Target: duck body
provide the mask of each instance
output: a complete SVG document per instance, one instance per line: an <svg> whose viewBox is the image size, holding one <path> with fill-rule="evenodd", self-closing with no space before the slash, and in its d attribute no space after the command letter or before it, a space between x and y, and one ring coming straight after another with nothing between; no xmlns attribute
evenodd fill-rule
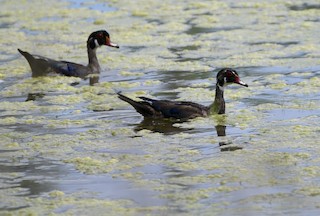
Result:
<svg viewBox="0 0 320 216"><path fill-rule="evenodd" d="M48 58L38 55L33 55L27 52L26 52L19 49L18 50L27 60L31 68L32 72L32 77L36 77L43 76L47 75L51 73L54 73L67 76L71 76L83 78L84 78L91 73L90 69L89 72L87 66L71 62L65 61L59 61Z"/></svg>
<svg viewBox="0 0 320 216"><path fill-rule="evenodd" d="M192 102L184 101L157 100L145 97L138 97L143 101L136 101L129 98L118 92L118 97L122 100L128 103L135 108L137 112L147 118L160 118L187 119L191 119L197 117L206 117L212 114L225 114L224 87L232 83L236 83L240 85L248 87L248 85L241 81L236 71L232 69L226 68L219 71L217 75L216 93L214 102L210 105L206 106Z"/></svg>
<svg viewBox="0 0 320 216"><path fill-rule="evenodd" d="M122 100L127 102L133 106L136 110L139 113L145 117L150 118L166 118L185 119L208 116L209 108L200 104L195 103L186 101L177 101L161 100L157 100L145 97L139 97L143 101L135 101L125 96L118 92L118 97Z"/></svg>
<svg viewBox="0 0 320 216"><path fill-rule="evenodd" d="M87 45L88 59L89 62L87 66L67 61L58 61L53 59L38 55L34 55L19 49L20 54L24 56L28 62L31 68L32 72L32 77L46 76L52 73L68 76L72 76L76 77L85 78L91 74L99 74L101 69L96 55L96 49L101 46L104 45L112 47L119 48L118 44L111 43L109 34L105 30L102 30L91 33L87 41Z"/></svg>

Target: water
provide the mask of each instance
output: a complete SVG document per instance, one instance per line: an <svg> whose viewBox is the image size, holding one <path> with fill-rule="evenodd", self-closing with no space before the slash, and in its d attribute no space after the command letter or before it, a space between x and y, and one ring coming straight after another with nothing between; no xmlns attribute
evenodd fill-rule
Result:
<svg viewBox="0 0 320 216"><path fill-rule="evenodd" d="M282 1L207 1L193 2L188 0L177 2L140 0L115 2L93 1L67 1L51 2L31 1L15 4L11 1L4 1L1 8L0 21L1 48L0 55L0 108L1 112L0 125L0 208L2 214L50 214L83 215L88 214L107 215L213 215L267 215L271 214L306 215L318 215L320 198L319 141L320 122L319 105L320 70L318 37L319 33L319 6L318 1L286 3ZM222 67L232 67L237 70L242 80L249 84L249 88L233 85L227 87L225 94L227 105L226 115L194 119L188 122L156 121L145 121L133 108L116 97L115 90L131 97L146 96L163 99L186 100L208 105L214 99L215 75ZM90 32L104 28L111 34L111 40L121 45L119 51L104 46L98 50L98 57L103 70L99 82L94 86L88 86L88 80L66 77L52 77L32 79L29 66L15 49L20 48L40 55L86 64L87 59L85 42Z"/></svg>

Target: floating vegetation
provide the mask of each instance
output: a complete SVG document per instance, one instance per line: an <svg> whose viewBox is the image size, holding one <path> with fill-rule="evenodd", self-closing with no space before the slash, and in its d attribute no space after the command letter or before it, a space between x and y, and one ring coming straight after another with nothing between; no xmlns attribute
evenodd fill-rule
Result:
<svg viewBox="0 0 320 216"><path fill-rule="evenodd" d="M23 1L18 3L7 0L1 2L2 14L0 18L0 114L0 169L1 209L5 215L87 214L130 215L208 215L215 214L228 215L313 214L319 210L319 159L320 104L319 89L320 85L319 36L319 3L315 1L308 2L256 1L218 2L207 1L192 2L188 0L175 2L169 1L111 1L107 4L88 1ZM129 106L117 98L116 92L121 91L131 98L139 99L140 95L162 99L188 100L207 105L214 100L215 77L218 70L223 67L235 67L249 88L228 86L225 91L225 99L228 104L226 114L194 119L186 122L145 120ZM32 78L28 63L16 52L18 48L55 59L87 64L86 44L87 34L98 29L106 29L120 46L120 50L99 49L97 53L102 69L98 84L88 86L88 80L61 76Z"/></svg>

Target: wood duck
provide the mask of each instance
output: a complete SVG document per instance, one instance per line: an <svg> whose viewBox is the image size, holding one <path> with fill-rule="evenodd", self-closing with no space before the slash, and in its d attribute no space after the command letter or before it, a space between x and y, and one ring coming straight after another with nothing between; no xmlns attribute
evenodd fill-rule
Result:
<svg viewBox="0 0 320 216"><path fill-rule="evenodd" d="M248 87L248 85L240 80L238 73L234 69L226 68L219 71L216 78L217 79L216 88L215 100L211 105L207 106L191 102L185 101L180 101L158 100L153 99L145 97L139 97L143 101L135 101L125 96L118 92L118 97L122 100L127 102L133 106L136 110L139 113L145 117L150 118L162 118L185 119L189 119L197 117L205 117L211 114L225 114L224 88L229 84L235 83L243 86Z"/></svg>
<svg viewBox="0 0 320 216"><path fill-rule="evenodd" d="M89 62L87 66L71 62L65 61L59 61L37 55L33 55L27 52L25 52L19 49L18 50L26 59L31 67L32 73L32 77L36 77L48 75L51 71L61 75L79 77L84 79L91 74L99 74L101 69L97 58L96 53L97 48L103 45L110 46L110 47L119 48L118 44L115 44L110 41L110 37L108 32L104 30L100 30L94 32L89 35L87 42L87 46L88 58Z"/></svg>

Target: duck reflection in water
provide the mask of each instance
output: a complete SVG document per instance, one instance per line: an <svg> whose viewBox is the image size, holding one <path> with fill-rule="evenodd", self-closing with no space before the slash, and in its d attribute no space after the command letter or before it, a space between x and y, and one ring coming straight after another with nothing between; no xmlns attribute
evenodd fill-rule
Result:
<svg viewBox="0 0 320 216"><path fill-rule="evenodd" d="M219 142L220 150L223 151L230 151L241 150L242 148L243 147L232 145L233 143L231 141L227 141L221 140ZM216 125L215 127L217 134L218 137L226 137L226 126L224 125Z"/></svg>
<svg viewBox="0 0 320 216"><path fill-rule="evenodd" d="M135 133L136 132L143 130L149 130L153 132L162 133L166 135L172 135L180 133L187 132L193 130L192 128L183 128L175 126L174 124L178 123L182 123L184 121L180 121L169 119L160 119L144 118L134 129Z"/></svg>
<svg viewBox="0 0 320 216"><path fill-rule="evenodd" d="M25 101L27 102L28 101L33 101L43 98L45 95L45 93L41 93L41 92L39 93L28 93L27 97Z"/></svg>
<svg viewBox="0 0 320 216"><path fill-rule="evenodd" d="M142 130L148 130L157 133L161 133L165 135L173 135L181 133L195 133L198 131L194 129L196 128L188 128L180 127L174 124L186 123L188 122L187 120L183 121L170 119L160 119L144 118L134 129L135 132L138 132ZM218 143L221 151L233 151L242 149L242 147L234 145L231 140L227 140L223 138L226 137L226 125L224 125L224 122L218 121L217 125L214 127L216 131L217 135L219 139ZM212 129L212 127L211 127L207 129L209 129L210 132ZM227 118L223 115L223 119ZM203 132L203 128L202 127L201 132Z"/></svg>

